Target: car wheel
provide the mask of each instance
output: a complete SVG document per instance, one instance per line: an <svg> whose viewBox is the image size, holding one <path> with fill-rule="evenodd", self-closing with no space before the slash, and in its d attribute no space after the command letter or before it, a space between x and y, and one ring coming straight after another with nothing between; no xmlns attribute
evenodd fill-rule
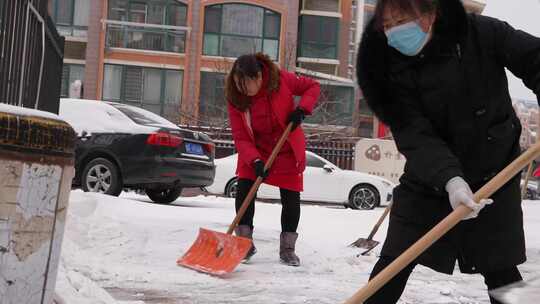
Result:
<svg viewBox="0 0 540 304"><path fill-rule="evenodd" d="M359 185L354 188L351 192L349 196L349 206L353 209L358 209L369 210L373 209L378 206L379 206L380 202L380 197L379 193L376 188L370 185L364 184L363 185Z"/></svg>
<svg viewBox="0 0 540 304"><path fill-rule="evenodd" d="M83 191L99 193L110 195L117 196L121 193L123 187L121 177L120 178L118 167L109 160L102 158L96 158L88 163L83 171L82 178L82 182L81 182Z"/></svg>
<svg viewBox="0 0 540 304"><path fill-rule="evenodd" d="M176 188L158 189L146 189L145 191L148 197L153 201L160 204L169 204L173 202L181 195L182 189L181 187L174 187Z"/></svg>
<svg viewBox="0 0 540 304"><path fill-rule="evenodd" d="M237 193L238 184L238 180L235 178L228 183L225 189L225 196L233 198L235 198Z"/></svg>

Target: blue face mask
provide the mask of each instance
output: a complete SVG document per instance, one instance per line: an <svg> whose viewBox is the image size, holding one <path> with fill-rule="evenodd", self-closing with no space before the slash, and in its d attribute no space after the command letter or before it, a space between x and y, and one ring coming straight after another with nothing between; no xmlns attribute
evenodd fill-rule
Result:
<svg viewBox="0 0 540 304"><path fill-rule="evenodd" d="M429 40L429 34L424 32L417 22L413 21L394 27L390 29L385 32L388 40L388 44L403 54L409 56L414 56L420 53Z"/></svg>

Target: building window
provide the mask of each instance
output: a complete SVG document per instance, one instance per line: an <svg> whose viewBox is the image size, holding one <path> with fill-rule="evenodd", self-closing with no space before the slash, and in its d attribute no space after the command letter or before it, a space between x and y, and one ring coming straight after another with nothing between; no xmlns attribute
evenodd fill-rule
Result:
<svg viewBox="0 0 540 304"><path fill-rule="evenodd" d="M182 93L183 77L183 71L120 65L105 64L104 70L103 91L102 96L104 100L115 101L143 108L174 121L178 121Z"/></svg>
<svg viewBox="0 0 540 304"><path fill-rule="evenodd" d="M109 23L107 26L107 33L106 46L112 47L171 52L178 53L185 53L186 31L181 29L161 28L153 26L146 26L144 25L186 26L187 18L187 5L173 0L149 1L151 0L110 0L108 8L108 20L118 21L113 24ZM124 22L141 23L137 26L123 24L118 24L118 22Z"/></svg>
<svg viewBox="0 0 540 304"><path fill-rule="evenodd" d="M358 136L362 137L371 138L373 137L374 133L374 117L371 115L368 116L364 115L360 115L358 125Z"/></svg>
<svg viewBox="0 0 540 304"><path fill-rule="evenodd" d="M300 38L299 57L330 59L337 59L338 55L338 51L339 23L340 19L335 17L330 17L310 15L302 15L300 18Z"/></svg>
<svg viewBox="0 0 540 304"><path fill-rule="evenodd" d="M205 125L211 125L222 126L228 124L228 117L227 106L225 98L225 74L216 72L201 72L200 89L199 120Z"/></svg>
<svg viewBox="0 0 540 304"><path fill-rule="evenodd" d="M340 12L340 0L304 0L303 3L303 10L319 11L332 12Z"/></svg>
<svg viewBox="0 0 540 304"><path fill-rule="evenodd" d="M224 4L205 7L204 43L203 52L204 55L228 57L237 57L245 54L257 52L263 52L270 56L273 60L278 60L279 54L279 43L281 24L281 15L273 11L258 6L243 4Z"/></svg>
<svg viewBox="0 0 540 304"><path fill-rule="evenodd" d="M54 19L59 33L64 36L85 37L87 36L89 12L91 0L53 0L53 19Z"/></svg>
<svg viewBox="0 0 540 304"><path fill-rule="evenodd" d="M352 126L353 122L354 104L354 87L348 86L321 83L321 94L319 99L319 103L312 116L306 117L306 122L327 125Z"/></svg>
<svg viewBox="0 0 540 304"><path fill-rule="evenodd" d="M81 95L77 96L72 93L71 95L69 90L72 90L75 83L78 79L81 83L81 85L84 84L84 80L85 66L77 64L64 64L63 67L61 87L61 97L65 98L69 97L76 98L81 98ZM83 89L81 86L80 93L82 94Z"/></svg>
<svg viewBox="0 0 540 304"><path fill-rule="evenodd" d="M332 75L337 75L338 69L338 65L334 64L317 63L309 62L299 62L299 67L300 67L313 72L317 72Z"/></svg>

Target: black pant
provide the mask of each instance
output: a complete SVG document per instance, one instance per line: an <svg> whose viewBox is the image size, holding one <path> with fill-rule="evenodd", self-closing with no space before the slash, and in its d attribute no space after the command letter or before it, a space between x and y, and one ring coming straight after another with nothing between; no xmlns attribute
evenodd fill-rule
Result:
<svg viewBox="0 0 540 304"><path fill-rule="evenodd" d="M292 191L280 188L281 201L282 205L281 222L282 232L296 232L300 217L300 192ZM238 212L251 187L255 182L247 179L239 179L235 202L236 210ZM253 228L253 220L255 209L254 198L251 202L246 212L240 221L239 225L247 225Z"/></svg>
<svg viewBox="0 0 540 304"><path fill-rule="evenodd" d="M411 264L399 273L364 303L365 304L388 304L397 303L398 300L403 292L408 279L416 264ZM507 269L486 273L481 273L489 290L495 289L522 280L520 273L516 266ZM380 258L374 267L370 276L370 280L374 277L393 261L393 258L389 257L380 257ZM502 304L500 302L490 296L490 300L492 304Z"/></svg>

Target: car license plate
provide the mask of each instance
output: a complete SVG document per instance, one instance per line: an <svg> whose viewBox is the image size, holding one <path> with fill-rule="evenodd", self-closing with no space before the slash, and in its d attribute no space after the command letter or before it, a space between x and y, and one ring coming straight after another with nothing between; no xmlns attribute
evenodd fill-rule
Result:
<svg viewBox="0 0 540 304"><path fill-rule="evenodd" d="M200 155L204 155L202 145L194 143L185 143L186 152L189 154Z"/></svg>

